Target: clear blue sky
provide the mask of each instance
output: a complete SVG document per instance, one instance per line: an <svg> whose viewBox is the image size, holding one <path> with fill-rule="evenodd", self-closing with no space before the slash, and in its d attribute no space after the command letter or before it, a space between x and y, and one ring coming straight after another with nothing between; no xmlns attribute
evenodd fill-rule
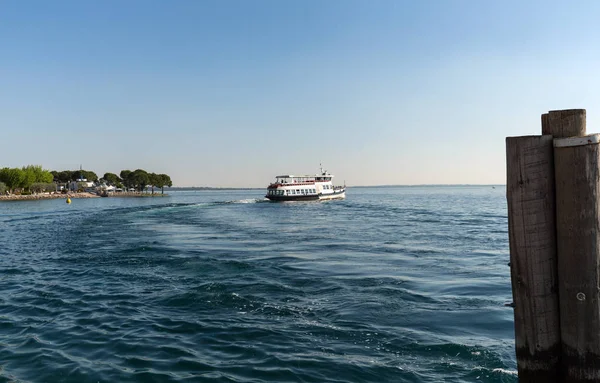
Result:
<svg viewBox="0 0 600 383"><path fill-rule="evenodd" d="M553 109L586 108L589 132L598 132L600 108L600 1L557 2L549 1L318 0L290 1L148 1L37 1L5 0L0 3L0 167L39 164L50 170L86 168L100 174L138 168L170 175L176 186L264 187L278 174L316 173L320 162L342 182L353 185L465 183L505 183L505 136L540 134L540 114Z"/></svg>

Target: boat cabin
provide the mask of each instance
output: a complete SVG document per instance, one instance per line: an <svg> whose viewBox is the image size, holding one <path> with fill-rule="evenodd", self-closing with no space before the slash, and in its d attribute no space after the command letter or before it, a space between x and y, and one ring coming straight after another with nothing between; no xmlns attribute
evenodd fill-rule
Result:
<svg viewBox="0 0 600 383"><path fill-rule="evenodd" d="M284 175L276 176L276 180L275 184L283 185L288 184L303 184L319 182L331 182L333 176L328 174L326 175L306 175L300 176L288 175Z"/></svg>

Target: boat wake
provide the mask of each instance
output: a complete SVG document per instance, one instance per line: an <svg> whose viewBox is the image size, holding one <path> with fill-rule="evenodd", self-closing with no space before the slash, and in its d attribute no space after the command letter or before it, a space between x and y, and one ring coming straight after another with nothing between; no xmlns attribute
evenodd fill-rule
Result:
<svg viewBox="0 0 600 383"><path fill-rule="evenodd" d="M234 200L224 202L227 204L247 204L258 203L269 202L269 200L265 198L253 198L252 199L248 199Z"/></svg>

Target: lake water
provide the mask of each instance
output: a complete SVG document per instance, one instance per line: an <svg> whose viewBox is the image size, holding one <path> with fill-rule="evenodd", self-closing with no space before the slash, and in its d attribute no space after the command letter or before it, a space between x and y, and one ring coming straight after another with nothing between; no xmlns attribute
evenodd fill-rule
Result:
<svg viewBox="0 0 600 383"><path fill-rule="evenodd" d="M70 205L61 200L0 202L0 382L477 382L517 382L512 309L504 306L511 298L505 187L499 186L348 188L346 201L273 203L263 200L264 190L172 191L164 198L116 198L74 199Z"/></svg>

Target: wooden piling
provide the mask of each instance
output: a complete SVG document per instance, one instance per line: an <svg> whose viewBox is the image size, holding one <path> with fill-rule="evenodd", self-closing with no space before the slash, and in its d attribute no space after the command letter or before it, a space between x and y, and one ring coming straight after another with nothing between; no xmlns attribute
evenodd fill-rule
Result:
<svg viewBox="0 0 600 383"><path fill-rule="evenodd" d="M566 382L600 382L600 376L600 218L600 134L581 137L555 139L554 146L556 188L558 272L561 326L562 362Z"/></svg>
<svg viewBox="0 0 600 383"><path fill-rule="evenodd" d="M555 206L555 189L553 155L553 137L549 135L542 136L510 137L506 138L507 156L507 191L511 278L514 304L516 349L519 379L520 383L537 382L560 382L560 343L559 306L557 288Z"/></svg>
<svg viewBox="0 0 600 383"><path fill-rule="evenodd" d="M541 121L542 131L542 135L552 135L552 132L550 131L549 120L549 113L546 113L541 115Z"/></svg>
<svg viewBox="0 0 600 383"><path fill-rule="evenodd" d="M542 116L542 134L547 134L552 135L556 138L584 136L586 135L586 109L571 109L569 110L562 110L552 111Z"/></svg>

